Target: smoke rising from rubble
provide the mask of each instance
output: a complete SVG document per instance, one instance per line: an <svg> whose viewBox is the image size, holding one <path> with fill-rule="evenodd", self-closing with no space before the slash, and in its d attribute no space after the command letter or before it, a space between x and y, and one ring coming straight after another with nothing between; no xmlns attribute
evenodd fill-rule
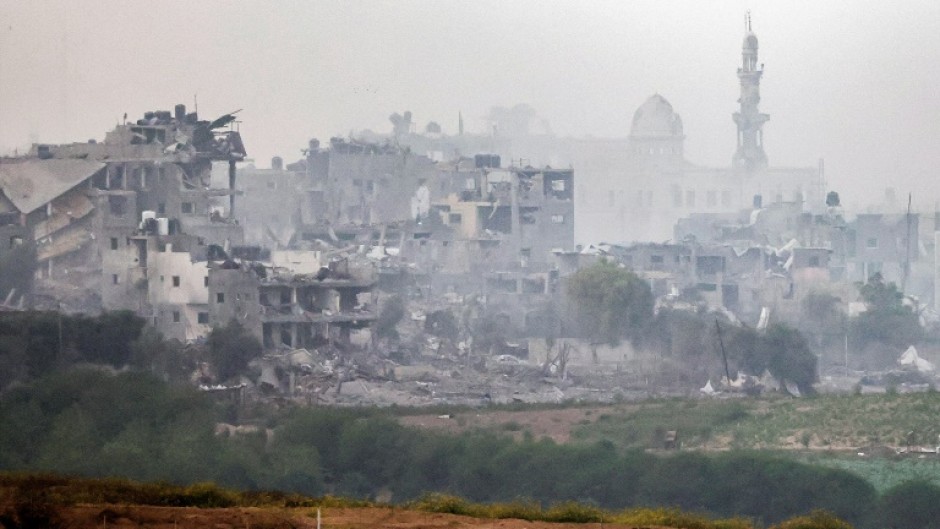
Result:
<svg viewBox="0 0 940 529"><path fill-rule="evenodd" d="M134 117L157 101L191 103L196 93L202 111L211 116L244 107L241 118L250 122L251 155L264 164L275 154L293 160L307 138L347 134L352 129L388 130L387 114L395 109L412 109L419 128L431 120L441 124L445 134L456 134L458 112L462 112L469 131L483 132L490 107L529 103L559 136L625 137L633 110L651 93L665 94L685 120L688 160L708 166L726 166L734 147L734 112L743 11L751 9L761 40L761 61L766 64L762 106L773 117L767 128L767 151L773 166L801 165L825 156L829 186L842 191L847 207L881 198L888 180L902 193L915 189L915 208L933 209L938 186L931 177L940 159L935 143L940 131L940 101L933 92L940 81L940 35L933 30L940 14L940 3L925 1L887 3L734 1L717 4L690 1L609 3L471 2L318 3L176 2L158 5L104 1L78 8L68 2L10 2L0 7L0 120L0 148L6 152L25 146L31 137L48 143L99 137L127 112Z"/></svg>

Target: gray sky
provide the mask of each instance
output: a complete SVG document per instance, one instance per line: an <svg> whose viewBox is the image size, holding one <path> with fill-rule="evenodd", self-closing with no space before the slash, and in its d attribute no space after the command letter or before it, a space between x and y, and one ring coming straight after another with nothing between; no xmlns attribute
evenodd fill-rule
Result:
<svg viewBox="0 0 940 529"><path fill-rule="evenodd" d="M927 210L940 200L940 30L940 3L934 0L876 1L581 1L197 2L189 1L131 2L123 1L55 2L0 0L0 147L5 151L28 144L31 136L46 143L103 138L126 111L133 119L150 109L171 109L177 101L192 106L195 93L204 118L241 108L242 130L249 153L264 167L275 153L294 161L308 138L345 135L354 129L389 130L388 114L411 109L419 126L433 119L453 134L461 110L469 129L481 131L489 107L529 103L559 135L627 136L634 109L653 93L663 94L684 118L687 158L702 165L729 165L735 136L730 114L735 110L744 12L750 8L766 70L762 84L762 111L772 114L764 132L771 165L813 165L824 156L828 180L849 205L880 197L888 184L896 187L899 196L914 190L916 204Z"/></svg>

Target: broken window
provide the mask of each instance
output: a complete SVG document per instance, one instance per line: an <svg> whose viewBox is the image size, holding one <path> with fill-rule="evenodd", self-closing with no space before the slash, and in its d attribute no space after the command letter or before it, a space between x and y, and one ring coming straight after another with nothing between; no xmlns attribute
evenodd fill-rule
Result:
<svg viewBox="0 0 940 529"><path fill-rule="evenodd" d="M117 217L123 217L127 212L127 199L125 196L117 195L111 195L109 198L109 206L110 214Z"/></svg>
<svg viewBox="0 0 940 529"><path fill-rule="evenodd" d="M220 292L216 294L216 303L221 304L225 302L225 298L224 293Z"/></svg>
<svg viewBox="0 0 940 529"><path fill-rule="evenodd" d="M180 321L180 312L178 311L173 311L172 316L174 324L175 323L179 323Z"/></svg>
<svg viewBox="0 0 940 529"><path fill-rule="evenodd" d="M110 237L110 246L111 250L117 250L118 248L118 240L116 237L112 237L111 239Z"/></svg>
<svg viewBox="0 0 940 529"><path fill-rule="evenodd" d="M132 127L131 130L132 135L131 140L131 144L146 144L156 142L165 143L166 130L162 128L152 127Z"/></svg>
<svg viewBox="0 0 940 529"><path fill-rule="evenodd" d="M172 276L172 283L173 287L180 287L181 281L180 276Z"/></svg>
<svg viewBox="0 0 940 529"><path fill-rule="evenodd" d="M698 273L711 275L720 273L725 271L725 259L721 256L698 256L696 259L696 268Z"/></svg>
<svg viewBox="0 0 940 529"><path fill-rule="evenodd" d="M124 187L125 169L123 165L115 165L108 168L111 169L109 176L109 183L108 187L111 189L120 189Z"/></svg>
<svg viewBox="0 0 940 529"><path fill-rule="evenodd" d="M199 312L197 315L197 322L200 324L209 324L209 316L208 312Z"/></svg>
<svg viewBox="0 0 940 529"><path fill-rule="evenodd" d="M192 202L183 202L181 205L181 212L184 214L192 214L194 211L194 206Z"/></svg>

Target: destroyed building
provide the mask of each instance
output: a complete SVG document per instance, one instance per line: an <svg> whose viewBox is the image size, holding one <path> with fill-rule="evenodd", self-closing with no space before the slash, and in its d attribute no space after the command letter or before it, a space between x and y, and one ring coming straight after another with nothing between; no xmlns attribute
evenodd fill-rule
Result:
<svg viewBox="0 0 940 529"><path fill-rule="evenodd" d="M865 282L876 273L880 273L885 281L903 285L909 278L912 264L917 262L921 254L919 242L919 216L910 214L859 214L853 221L849 222L845 234L846 242L847 280Z"/></svg>
<svg viewBox="0 0 940 529"><path fill-rule="evenodd" d="M260 340L265 348L310 349L329 344L343 346L353 341L353 334L367 328L376 318L374 289L377 279L375 268L351 266L346 259L331 262L314 273L295 273L291 270L250 262L227 261L213 266L208 275L208 321L215 325L224 325L235 319Z"/></svg>
<svg viewBox="0 0 940 529"><path fill-rule="evenodd" d="M199 308L206 304L205 263L213 249L242 244L241 226L212 206L215 197L233 196L236 162L244 159L245 151L234 115L228 114L213 121L200 120L196 113L187 113L184 105L177 105L173 111L147 112L140 121L123 123L106 134L105 141L56 145L35 144L26 156L0 159L0 214L27 231L37 247L37 273L47 304L75 311L94 311L102 309L130 309L146 317L170 336L195 337ZM217 161L228 164L228 187L211 189L211 168ZM180 331L178 327L190 324L195 327Z"/></svg>
<svg viewBox="0 0 940 529"><path fill-rule="evenodd" d="M556 292L558 274L554 266L553 252L572 251L574 244L574 173L572 169L520 167L502 167L500 156L478 155L471 159L459 159L447 164L442 164L435 191L441 198L433 201L431 208L452 234L440 253L461 256L454 268L447 267L451 260L441 259L440 274L451 281L437 286L446 292L459 292L478 287L491 303L503 303L524 307Z"/></svg>
<svg viewBox="0 0 940 529"><path fill-rule="evenodd" d="M286 170L280 157L273 157L270 169L255 168L253 164L238 168L239 177L236 184L237 195L235 196L233 217L244 230L245 244L265 247L273 249L287 247L301 222L302 210L305 197L304 193L309 187L306 173Z"/></svg>
<svg viewBox="0 0 940 529"><path fill-rule="evenodd" d="M730 116L727 133L734 136L735 150L729 153L729 165L722 167L701 166L686 158L686 138L683 118L663 94L653 94L624 119L624 138L565 138L546 133L522 133L514 135L504 128L489 129L486 134L463 134L448 136L410 134L400 137L419 152L433 156L437 153L466 152L493 152L507 159L527 158L532 165L573 166L578 170L578 217L576 238L581 243L598 242L625 244L641 241L668 241L676 220L694 214L734 214L750 208L754 195L761 195L765 205L787 202L798 204L804 211L816 215L824 212L826 191L822 160L795 167L773 165L763 131L771 117L760 111L760 87L764 69L759 59L758 39L748 22L742 41L739 66L734 74L739 85L737 93L737 111ZM480 151L481 144L490 151Z"/></svg>
<svg viewBox="0 0 940 529"><path fill-rule="evenodd" d="M288 170L307 174L303 189L305 195L301 215L303 224L310 225L327 222L332 225L369 225L416 218L427 212L428 190L426 183L435 176L434 163L426 157L414 154L409 149L391 144L380 144L332 137L328 148L321 148L319 140L311 139L304 159L288 166Z"/></svg>

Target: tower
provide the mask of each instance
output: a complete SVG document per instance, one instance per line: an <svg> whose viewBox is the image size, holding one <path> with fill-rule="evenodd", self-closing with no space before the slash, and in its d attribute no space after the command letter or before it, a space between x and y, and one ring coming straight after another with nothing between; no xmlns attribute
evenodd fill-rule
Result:
<svg viewBox="0 0 940 529"><path fill-rule="evenodd" d="M767 166L767 157L763 148L762 125L769 120L769 115L760 113L758 108L760 100L760 81L763 71L763 65L758 66L758 40L751 28L750 11L745 16L745 35L742 48L742 65L737 72L740 83L739 111L733 114L733 119L737 126L737 148L732 161L734 167L748 172Z"/></svg>

